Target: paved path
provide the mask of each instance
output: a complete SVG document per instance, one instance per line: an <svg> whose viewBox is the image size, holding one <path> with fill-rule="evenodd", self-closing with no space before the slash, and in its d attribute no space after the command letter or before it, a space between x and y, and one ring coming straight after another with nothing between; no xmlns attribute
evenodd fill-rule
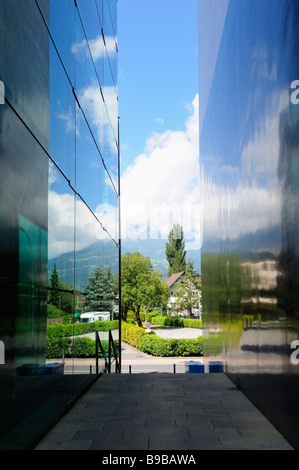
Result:
<svg viewBox="0 0 299 470"><path fill-rule="evenodd" d="M193 339L197 338L202 335L202 329L184 327L186 328L160 327L155 327L151 329L155 334L163 338L188 339L188 338Z"/></svg>
<svg viewBox="0 0 299 470"><path fill-rule="evenodd" d="M127 373L131 371L131 373L165 372L170 373L185 373L186 367L186 362L191 360L196 361L205 362L202 357L154 357L137 350L126 343L122 342L122 358L121 362L122 366L122 372Z"/></svg>
<svg viewBox="0 0 299 470"><path fill-rule="evenodd" d="M134 457L134 451L176 451L176 455L182 451L194 451L195 458L199 458L197 450L292 450L291 446L239 390L233 384L225 374L185 374L151 373L149 374L105 374L99 378L70 411L37 446L35 450L78 450L127 451Z"/></svg>
<svg viewBox="0 0 299 470"><path fill-rule="evenodd" d="M225 374L191 374L185 373L185 361L192 358L152 358L122 342L122 374L103 374L77 402L69 412L45 437L35 450L81 450L126 451L134 457L134 451L177 451L194 451L207 450L293 450L291 446L271 424L235 386ZM129 368L131 364L132 373L125 373ZM174 363L178 373L173 373ZM198 359L204 362L203 358Z"/></svg>

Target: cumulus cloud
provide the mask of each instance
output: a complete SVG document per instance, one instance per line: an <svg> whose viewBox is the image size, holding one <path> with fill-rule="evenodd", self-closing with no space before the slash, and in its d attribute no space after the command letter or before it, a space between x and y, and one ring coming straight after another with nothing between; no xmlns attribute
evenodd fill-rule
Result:
<svg viewBox="0 0 299 470"><path fill-rule="evenodd" d="M201 236L199 188L199 140L198 117L198 95L196 95L192 103L189 117L186 122L184 130L168 130L162 133L155 133L147 140L144 153L140 154L124 173L121 180L122 204L122 238L166 238L173 223L180 223L184 228L185 237L187 241L199 241Z"/></svg>
<svg viewBox="0 0 299 470"><path fill-rule="evenodd" d="M126 169L121 179L121 190L122 238L137 239L157 238L161 237L166 239L173 223L180 223L184 228L184 235L188 248L199 248L202 240L201 207L199 196L199 141L198 118L198 95L196 95L190 107L190 113L183 130L170 130L160 133L155 133L146 141L144 153L136 157L132 165ZM73 234L74 212L74 195L65 193L61 194L50 185L59 181L53 167L50 174L49 205L49 258L72 250L74 245ZM76 199L76 248L81 249L101 238L108 238L112 236L116 241L118 238L118 209L108 204L96 208L95 212L106 231L97 223L81 201ZM94 125L101 129L103 118L98 101L101 97L92 86L82 90L80 100L89 111Z"/></svg>

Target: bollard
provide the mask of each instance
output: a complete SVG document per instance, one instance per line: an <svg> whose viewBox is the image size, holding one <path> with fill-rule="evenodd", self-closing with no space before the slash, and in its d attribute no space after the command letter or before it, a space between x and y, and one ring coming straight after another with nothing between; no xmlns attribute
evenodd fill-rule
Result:
<svg viewBox="0 0 299 470"><path fill-rule="evenodd" d="M176 366L177 365L173 364L173 373L176 373Z"/></svg>

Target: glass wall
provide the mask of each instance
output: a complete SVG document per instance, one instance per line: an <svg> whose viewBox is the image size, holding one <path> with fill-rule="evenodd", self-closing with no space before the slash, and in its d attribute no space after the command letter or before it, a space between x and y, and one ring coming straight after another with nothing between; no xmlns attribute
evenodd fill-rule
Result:
<svg viewBox="0 0 299 470"><path fill-rule="evenodd" d="M298 95L299 63L298 59L299 39L299 2L295 0L212 0L208 2L199 0L199 50L201 115L200 120L200 147L202 174L201 183L204 224L202 259L202 291L204 332L204 355L222 361L224 370L297 449L299 440L297 396L299 381L298 348L299 326L298 199L299 177L298 168L299 116Z"/></svg>
<svg viewBox="0 0 299 470"><path fill-rule="evenodd" d="M0 125L0 284L2 306L0 316L0 449L31 449L62 415L73 401L107 366L103 356L96 363L95 340L98 335L105 350L109 329L117 341L119 329L119 213L118 162L117 29L116 18L118 0L9 0L0 0L0 82L1 86Z"/></svg>

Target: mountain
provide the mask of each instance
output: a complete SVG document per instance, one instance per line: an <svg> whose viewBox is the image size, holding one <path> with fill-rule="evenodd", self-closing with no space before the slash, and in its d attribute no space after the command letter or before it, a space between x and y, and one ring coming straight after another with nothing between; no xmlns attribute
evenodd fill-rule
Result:
<svg viewBox="0 0 299 470"><path fill-rule="evenodd" d="M76 289L84 291L90 272L100 264L107 267L111 266L113 274L118 272L118 249L113 241L105 241L99 240L93 244L77 252L75 256L76 258L75 269ZM122 240L122 255L128 252L134 252L138 251L144 256L149 257L152 263L153 267L162 271L164 277L167 279L168 264L165 254L165 248L166 240ZM72 286L74 274L73 270L74 264L74 253L65 253L48 261L48 265L49 279L55 264L58 271L60 279L64 282ZM186 260L190 259L194 262L194 266L200 273L200 250L191 250L187 252Z"/></svg>
<svg viewBox="0 0 299 470"><path fill-rule="evenodd" d="M107 267L111 267L113 273L118 273L118 248L113 241L106 241L100 240L75 253L73 252L64 253L48 261L48 274L50 278L55 263L59 274L59 279L64 283L73 286L74 282L74 273L75 275L75 289L81 291L85 289L89 275L97 266L101 265ZM74 271L74 264L75 266L75 274Z"/></svg>

